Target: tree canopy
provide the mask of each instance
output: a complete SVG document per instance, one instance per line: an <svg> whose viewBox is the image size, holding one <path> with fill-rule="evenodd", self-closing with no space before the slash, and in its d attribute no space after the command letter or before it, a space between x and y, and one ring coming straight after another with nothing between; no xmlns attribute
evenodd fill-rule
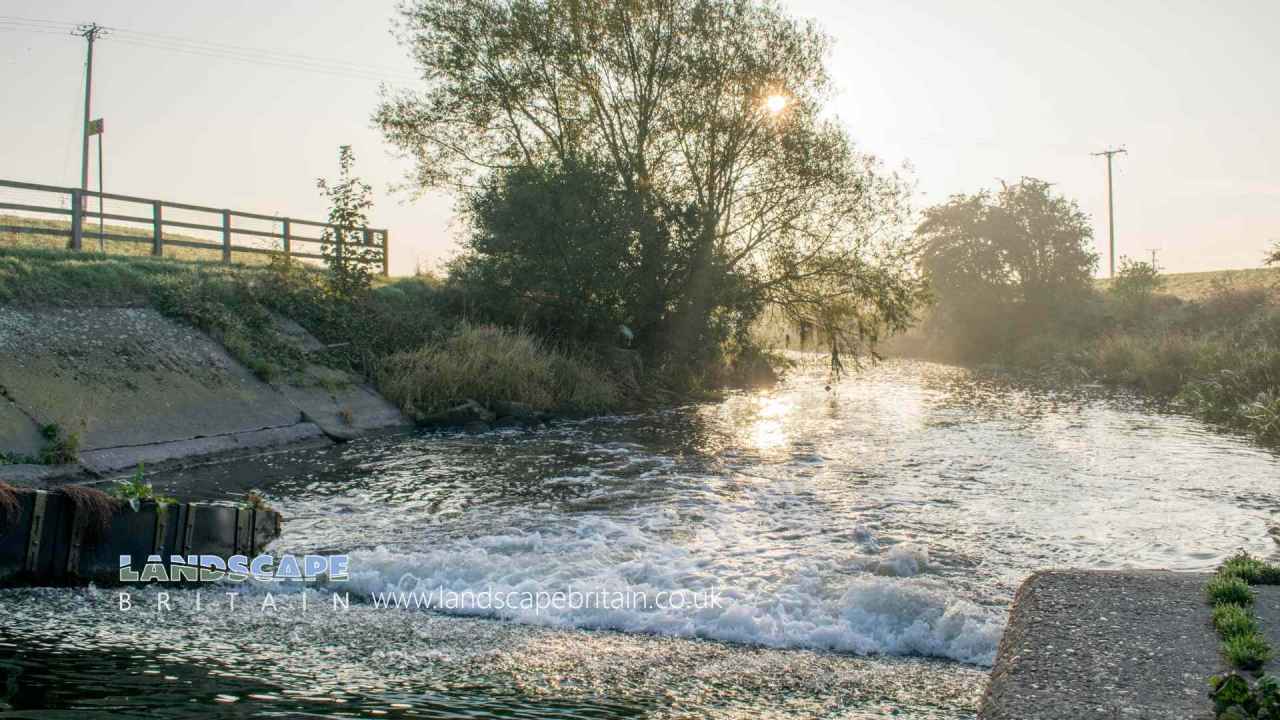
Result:
<svg viewBox="0 0 1280 720"><path fill-rule="evenodd" d="M741 333L766 303L855 347L906 325L918 288L900 241L908 194L904 182L855 149L842 126L823 112L831 87L823 64L829 42L813 24L792 19L771 3L748 0L413 0L403 11L402 37L422 70L425 88L385 96L374 117L388 139L415 161L414 185L455 189L467 194L474 234L463 262L472 274L504 285L516 297L538 297L545 308L569 298L602 311L588 325L617 319L633 328L642 347L653 353L682 352L714 345L728 334ZM529 193L538 183L553 195L572 186L584 191L577 201L556 200L543 210ZM558 248L575 252L557 286L549 259L532 256Z"/></svg>
<svg viewBox="0 0 1280 720"><path fill-rule="evenodd" d="M1087 218L1074 202L1054 193L1049 183L1031 177L1014 184L1005 184L999 191L955 196L947 202L925 210L916 232L921 245L920 266L937 300L930 324L976 348L989 348L1007 342L1010 337L1028 334L1029 327L1058 320L1062 309L1079 305L1071 302L1090 292L1098 257L1091 247L1092 232Z"/></svg>

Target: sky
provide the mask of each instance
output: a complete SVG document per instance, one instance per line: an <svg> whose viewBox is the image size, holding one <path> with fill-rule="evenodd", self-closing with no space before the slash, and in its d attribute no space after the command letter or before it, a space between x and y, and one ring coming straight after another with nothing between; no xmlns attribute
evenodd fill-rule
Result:
<svg viewBox="0 0 1280 720"><path fill-rule="evenodd" d="M1111 0L916 0L785 0L792 14L816 20L835 42L828 65L838 90L831 106L860 147L893 167L909 167L919 208L1028 175L1051 182L1091 217L1103 274L1107 264L1106 161L1091 154L1115 146L1129 150L1115 159L1117 255L1147 259L1155 248L1161 269L1177 272L1259 266L1265 248L1280 236L1280 25L1280 3L1269 0ZM327 212L314 180L335 175L338 145L353 145L357 172L376 188L372 224L390 230L393 275L436 266L455 252L461 226L453 216L454 198L437 193L415 195L400 188L411 165L386 144L370 120L382 82L413 87L417 71L390 33L397 0L177 3L148 0L4 0L0 16L0 179L78 186L85 44L55 24L93 21L119 30L95 44L92 115L105 118L104 187L109 192L318 220Z"/></svg>

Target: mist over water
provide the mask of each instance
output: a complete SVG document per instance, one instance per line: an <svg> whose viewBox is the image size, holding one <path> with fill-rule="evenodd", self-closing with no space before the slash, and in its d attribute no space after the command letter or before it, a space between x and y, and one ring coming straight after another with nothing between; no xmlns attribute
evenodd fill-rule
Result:
<svg viewBox="0 0 1280 720"><path fill-rule="evenodd" d="M663 411L566 423L538 432L510 431L478 436L427 434L364 440L321 452L289 453L201 471L210 480L251 477L288 519L276 552L350 551L353 597L387 591L717 591L721 608L387 611L356 600L350 613L247 612L204 618L190 609L190 591L177 591L173 619L157 625L114 609L109 591L8 591L1 594L0 659L22 664L23 647L48 653L50 678L25 681L47 689L89 673L86 657L112 657L167 693L152 706L170 714L239 703L314 710L336 696L351 708L430 713L475 710L522 717L712 714L730 717L804 717L838 710L842 717L875 717L894 706L914 717L971 717L1016 587L1031 571L1047 567L1208 569L1239 548L1271 555L1268 528L1280 506L1280 494L1262 481L1280 476L1280 457L1233 436L1102 389L1067 392L1012 383L944 365L893 361L851 376L827 392L820 370L801 370L776 389Z"/></svg>

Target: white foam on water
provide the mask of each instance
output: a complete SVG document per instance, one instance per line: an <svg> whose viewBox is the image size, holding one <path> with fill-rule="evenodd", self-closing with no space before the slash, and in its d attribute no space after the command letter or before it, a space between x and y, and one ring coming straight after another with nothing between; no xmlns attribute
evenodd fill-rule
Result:
<svg viewBox="0 0 1280 720"><path fill-rule="evenodd" d="M594 605L550 608L432 607L441 612L494 617L527 624L661 634L788 648L826 649L861 654L927 655L990 666L1002 629L1002 616L955 596L941 581L913 576L927 563L927 553L917 548L894 549L887 562L899 577L883 577L865 573L830 577L829 569L801 560L782 567L754 561L750 554L714 552L694 536L678 544L662 538L675 519L658 514L648 522L622 522L600 517L578 517L574 526L482 536L405 554L382 547L352 552L350 590L369 599L373 593L492 593L642 593L653 602L659 592L682 594L686 599L718 593L719 607L624 607Z"/></svg>

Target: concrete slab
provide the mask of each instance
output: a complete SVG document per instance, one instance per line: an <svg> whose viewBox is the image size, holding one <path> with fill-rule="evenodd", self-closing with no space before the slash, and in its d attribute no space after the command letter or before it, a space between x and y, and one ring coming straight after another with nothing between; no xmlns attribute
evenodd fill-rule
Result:
<svg viewBox="0 0 1280 720"><path fill-rule="evenodd" d="M313 365L302 377L275 383L276 389L301 411L305 419L318 425L333 439L350 440L374 430L409 425L408 421L397 408L366 385L356 383L347 373Z"/></svg>
<svg viewBox="0 0 1280 720"><path fill-rule="evenodd" d="M83 451L186 440L292 425L300 421L300 412L273 389L236 362L218 343L191 327L170 321L150 308L5 308L0 308L0 383L20 410L40 423L55 422L80 435Z"/></svg>
<svg viewBox="0 0 1280 720"><path fill-rule="evenodd" d="M338 440L349 440L375 430L394 427L408 427L411 423L396 407L359 379L344 371L312 363L302 372L273 381L273 386L301 411L304 418L319 425L331 437ZM277 332L305 354L319 353L326 348L323 344L295 321L276 315L273 319Z"/></svg>
<svg viewBox="0 0 1280 720"><path fill-rule="evenodd" d="M1280 648L1280 586L1272 585L1254 587L1256 593L1254 605L1254 612L1261 630L1273 649ZM1274 656L1264 667L1264 672L1280 678L1280 656Z"/></svg>
<svg viewBox="0 0 1280 720"><path fill-rule="evenodd" d="M978 717L987 720L1045 720L1124 719L1211 720L1213 716L1206 678L1225 669L1202 590L1209 575L1160 571L1053 571L1034 574L1019 588Z"/></svg>
<svg viewBox="0 0 1280 720"><path fill-rule="evenodd" d="M289 426L175 441L91 450L81 453L81 463L95 473L108 474L130 470L142 462L149 468L162 467L166 464L186 458L225 454L241 454L259 449L316 440L328 441L320 426L309 422L300 422Z"/></svg>
<svg viewBox="0 0 1280 720"><path fill-rule="evenodd" d="M45 442L35 421L20 409L6 397L0 397L0 450L12 454L30 457L36 457L44 446ZM2 387L0 392L4 392Z"/></svg>
<svg viewBox="0 0 1280 720"><path fill-rule="evenodd" d="M82 482L90 479L83 466L77 464L55 465L25 464L14 464L12 465L0 465L0 480L14 486L40 488L46 488L70 482Z"/></svg>

